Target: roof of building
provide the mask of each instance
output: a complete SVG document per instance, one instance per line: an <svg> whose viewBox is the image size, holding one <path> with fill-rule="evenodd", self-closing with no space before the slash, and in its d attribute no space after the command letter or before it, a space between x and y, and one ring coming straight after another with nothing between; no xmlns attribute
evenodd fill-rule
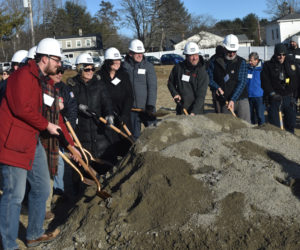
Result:
<svg viewBox="0 0 300 250"><path fill-rule="evenodd" d="M238 34L240 35L235 35L237 36L240 43L245 42L252 42L255 40L250 40L247 36L246 34Z"/></svg>
<svg viewBox="0 0 300 250"><path fill-rule="evenodd" d="M60 36L56 37L56 39L62 39L77 38L91 37L95 36L97 37L97 36L101 37L101 34L99 33L96 33L92 34L85 34L81 36L77 35Z"/></svg>

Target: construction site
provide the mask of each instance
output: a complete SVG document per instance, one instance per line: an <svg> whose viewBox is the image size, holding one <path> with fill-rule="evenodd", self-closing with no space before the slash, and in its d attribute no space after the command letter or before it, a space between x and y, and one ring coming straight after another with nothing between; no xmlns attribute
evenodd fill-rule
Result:
<svg viewBox="0 0 300 250"><path fill-rule="evenodd" d="M96 185L82 185L82 191L79 196L57 201L53 210L55 218L44 226L49 228L60 228L61 233L56 240L34 249L299 249L300 223L300 192L299 123L295 135L268 124L260 126L251 125L229 114L214 114L211 101L211 91L207 91L204 115L192 116L175 116L174 105L166 85L171 66L157 66L156 71L158 78L158 91L157 112L162 114L158 119L157 126L144 129L140 138L132 145L128 154L106 173L100 177L101 188L109 197L99 197ZM22 209L18 243L22 249L26 249L25 243L27 219L26 208ZM72 76L76 72L70 71L64 77Z"/></svg>

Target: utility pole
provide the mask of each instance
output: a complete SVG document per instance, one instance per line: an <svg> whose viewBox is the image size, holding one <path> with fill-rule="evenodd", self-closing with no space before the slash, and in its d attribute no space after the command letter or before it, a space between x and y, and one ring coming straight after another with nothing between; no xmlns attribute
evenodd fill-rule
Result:
<svg viewBox="0 0 300 250"><path fill-rule="evenodd" d="M257 23L258 27L257 32L258 30L258 41L259 45L258 43L259 47L261 43L261 36L260 27L259 18L257 18Z"/></svg>
<svg viewBox="0 0 300 250"><path fill-rule="evenodd" d="M32 7L31 0L23 0L24 6L24 8L28 8L29 12L30 25L31 31L31 39L32 47L35 46L35 35L34 31L33 22Z"/></svg>

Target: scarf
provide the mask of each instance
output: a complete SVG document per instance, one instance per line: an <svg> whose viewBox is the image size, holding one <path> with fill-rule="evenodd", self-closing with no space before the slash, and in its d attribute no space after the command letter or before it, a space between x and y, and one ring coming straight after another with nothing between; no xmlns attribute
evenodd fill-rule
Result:
<svg viewBox="0 0 300 250"><path fill-rule="evenodd" d="M43 102L42 111L42 115L50 122L57 125L59 124L59 111L60 113L59 104L59 90L47 82L49 78L44 76L39 69L39 75L40 83L42 87ZM40 135L41 142L45 149L47 156L48 166L51 178L52 177L57 174L58 159L59 153L59 142L57 137L52 135L45 129ZM46 95L51 96L54 100L51 107L45 104Z"/></svg>

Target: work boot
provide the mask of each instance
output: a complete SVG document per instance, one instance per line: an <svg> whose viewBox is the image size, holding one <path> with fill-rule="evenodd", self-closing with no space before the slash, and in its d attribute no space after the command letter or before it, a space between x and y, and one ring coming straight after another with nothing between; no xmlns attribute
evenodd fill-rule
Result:
<svg viewBox="0 0 300 250"><path fill-rule="evenodd" d="M53 240L57 237L60 232L60 230L58 229L56 229L52 232L48 232L44 234L40 237L38 239L32 240L27 240L27 247L34 247L40 245L41 243L45 243L49 242Z"/></svg>
<svg viewBox="0 0 300 250"><path fill-rule="evenodd" d="M46 211L45 217L45 221L48 222L52 221L54 219L55 215L50 211Z"/></svg>

